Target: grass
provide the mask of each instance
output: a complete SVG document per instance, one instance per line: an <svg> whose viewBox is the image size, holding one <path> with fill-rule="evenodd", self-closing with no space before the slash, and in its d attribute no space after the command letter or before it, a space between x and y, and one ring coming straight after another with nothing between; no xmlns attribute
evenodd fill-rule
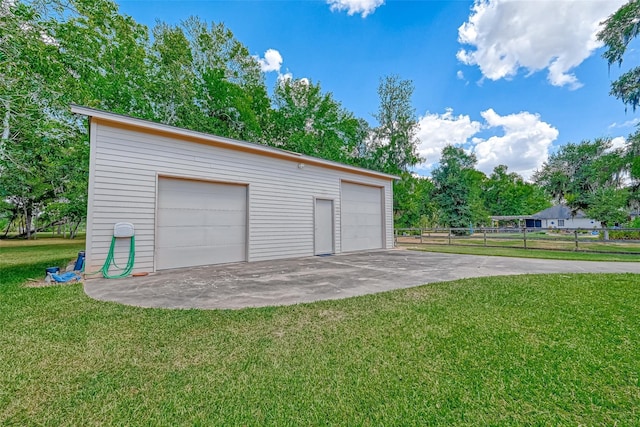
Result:
<svg viewBox="0 0 640 427"><path fill-rule="evenodd" d="M640 331L640 276L636 275L534 275L463 280L362 297L287 307L220 311L142 309L95 301L85 297L80 284L28 289L20 285L28 277L42 275L42 266L75 258L78 244L58 244L56 248L0 246L0 373L0 424L5 425L554 425L636 425L640 419L640 359L637 354Z"/></svg>
<svg viewBox="0 0 640 427"><path fill-rule="evenodd" d="M640 254L640 245L637 241L619 240L603 241L594 236L586 235L580 235L578 239L578 250L584 252L632 254ZM567 234L540 232L532 232L527 234L527 248L574 251L575 247L575 237L571 234ZM398 243L402 245L415 245L419 243L429 245L448 245L449 237L447 233L433 233L429 232L420 237L419 235L397 236ZM487 247L524 248L523 234L501 233L497 234L487 233L486 238ZM454 245L485 246L485 237L481 232L470 236L451 236L451 243Z"/></svg>
<svg viewBox="0 0 640 427"><path fill-rule="evenodd" d="M595 252L581 252L538 249L528 249L508 247L486 247L478 245L461 246L457 245L433 244L402 244L400 245L412 250L430 252L463 254L514 257L523 258L553 259L564 260L589 261L608 261L631 262L640 262L640 254L599 253Z"/></svg>
<svg viewBox="0 0 640 427"><path fill-rule="evenodd" d="M65 267L70 260L76 257L78 251L84 250L85 246L84 240L72 240L56 238L41 239L36 240L0 240L0 270L2 274L0 281L1 285L20 283L30 278L43 279L45 268L53 266Z"/></svg>

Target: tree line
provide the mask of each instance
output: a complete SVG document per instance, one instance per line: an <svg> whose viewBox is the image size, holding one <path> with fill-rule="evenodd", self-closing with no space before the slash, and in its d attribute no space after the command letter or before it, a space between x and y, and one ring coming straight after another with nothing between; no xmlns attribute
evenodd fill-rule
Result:
<svg viewBox="0 0 640 427"><path fill-rule="evenodd" d="M317 82L306 79L280 78L269 92L259 62L223 23L208 23L194 16L175 26L160 21L151 29L120 13L116 4L109 0L0 0L0 119L3 125L0 140L0 221L5 234L19 221L27 238L40 227L65 224L76 230L86 215L89 151L86 121L70 113L69 105L73 103L226 137L249 141L397 175L401 178L394 184L394 212L397 227L440 225L458 227L485 224L489 215L525 215L549 206L552 196L578 209L591 209L598 197L607 199L620 210L621 204L638 203L638 136L624 151L609 150L607 140L586 141L551 157L531 183L500 165L489 177L475 169L476 157L459 147L447 146L430 179L415 176L412 169L422 161L418 153L418 119L411 103L413 83L394 75L381 78L375 127L349 111ZM608 176L586 173L605 161L611 160ZM573 152L585 150L593 164L588 167L584 157ZM590 184L582 185L587 174ZM606 183L607 193L599 193Z"/></svg>

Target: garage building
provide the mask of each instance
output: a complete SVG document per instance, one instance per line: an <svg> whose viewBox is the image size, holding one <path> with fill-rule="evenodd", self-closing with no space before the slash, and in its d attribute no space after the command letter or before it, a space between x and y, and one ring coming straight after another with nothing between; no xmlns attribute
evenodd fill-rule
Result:
<svg viewBox="0 0 640 427"><path fill-rule="evenodd" d="M248 261L257 261L389 248L393 247L392 184L394 176L247 142L224 138L79 106L72 106L72 112L89 117L91 155L88 197L86 271L95 271L101 268L107 257L115 223L128 222L134 224L136 249L134 272L150 272L166 269ZM128 239L117 239L115 257L118 264L125 264L129 248Z"/></svg>

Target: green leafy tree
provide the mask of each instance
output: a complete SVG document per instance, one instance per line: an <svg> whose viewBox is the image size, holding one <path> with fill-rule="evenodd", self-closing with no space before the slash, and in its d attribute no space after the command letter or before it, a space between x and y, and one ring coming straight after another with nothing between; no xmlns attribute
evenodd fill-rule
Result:
<svg viewBox="0 0 640 427"><path fill-rule="evenodd" d="M607 48L603 55L608 62L609 66L615 63L621 66L629 44L638 34L640 30L638 23L640 20L640 0L631 0L624 5L603 22L604 28L599 32L597 36L600 41L604 42ZM611 90L611 94L622 101L625 105L631 106L634 111L640 103L640 67L635 67L626 72L617 80L612 83Z"/></svg>
<svg viewBox="0 0 640 427"><path fill-rule="evenodd" d="M343 108L340 103L334 100L331 93L323 93L319 84L315 84L306 80L280 79L274 91L274 109L271 115L270 144L285 149L326 159L347 163L353 163L358 144L365 139L368 129L365 123Z"/></svg>
<svg viewBox="0 0 640 427"><path fill-rule="evenodd" d="M638 131L629 137L627 145L624 152L626 166L629 174L629 186L628 184L629 204L630 208L635 211L640 211L640 133Z"/></svg>
<svg viewBox="0 0 640 427"><path fill-rule="evenodd" d="M151 61L152 91L154 95L154 119L164 123L227 137L264 143L263 129L267 123L269 112L269 102L263 76L258 63L249 53L248 49L234 37L233 33L222 24L210 24L193 17L176 27L161 22L153 29L154 40L150 54Z"/></svg>
<svg viewBox="0 0 640 427"><path fill-rule="evenodd" d="M606 44L607 49L603 55L609 66L616 64L621 67L630 42L638 36L640 29L638 22L640 22L640 0L630 0L604 21L604 26L598 35L598 39ZM612 83L610 94L621 100L625 106L630 107L635 111L640 103L640 67L636 66L622 74L617 80ZM636 132L629 137L629 144L626 151L627 170L632 181L628 189L629 206L637 210L640 206L640 132Z"/></svg>
<svg viewBox="0 0 640 427"><path fill-rule="evenodd" d="M492 215L525 215L534 213L547 208L552 205L551 204L543 189L534 184L525 182L523 178L516 173L508 172L507 166L503 165L499 165L494 168L492 173L483 183L483 190L482 195L487 211Z"/></svg>
<svg viewBox="0 0 640 427"><path fill-rule="evenodd" d="M462 228L486 223L488 215L483 205L482 194L482 185L485 175L475 169L476 159L475 154L468 154L461 148L449 145L444 148L439 165L432 173L432 179L434 186L432 197L439 207L440 211L440 220L444 225L455 228Z"/></svg>
<svg viewBox="0 0 640 427"><path fill-rule="evenodd" d="M60 135L60 124L42 115L38 126L34 126L30 132L15 136L12 144L6 146L4 154L0 160L0 198L7 200L16 207L24 217L25 223L26 238L32 238L32 231L36 229L32 221L45 209L47 204L57 199L56 191L70 170L61 170L61 166L66 157L65 148L70 148L62 133ZM43 124L48 123L48 128Z"/></svg>
<svg viewBox="0 0 640 427"><path fill-rule="evenodd" d="M116 4L109 0L73 0L49 20L49 25L53 30L52 36L67 73L63 81L47 80L47 85L51 87L61 86L65 89L64 103L72 102L124 114L147 118L151 117L151 107L154 100L149 89L147 52L149 40L147 27L137 23L129 16L121 15Z"/></svg>
<svg viewBox="0 0 640 427"><path fill-rule="evenodd" d="M51 36L51 26L42 17L41 4L30 4L2 2L0 12L0 108L2 118L2 135L0 139L0 198L9 202L8 209L14 213L20 212L25 220L26 237L31 237L32 220L47 201L54 197L51 181L55 179L48 168L54 158L52 147L41 143L44 139L55 135L55 120L49 112L57 108L64 93L63 87L48 88L42 83L48 80L60 81L64 73L58 49Z"/></svg>
<svg viewBox="0 0 640 427"><path fill-rule="evenodd" d="M411 104L411 99L414 89L413 83L409 80L402 80L397 76L393 75L382 78L378 90L380 102L378 111L374 116L378 122L378 126L373 130L369 144L368 152L365 157L365 164L374 169L398 175L402 172L409 172L410 168L418 164L421 160L417 148L419 142L417 138L418 124L415 111Z"/></svg>
<svg viewBox="0 0 640 427"><path fill-rule="evenodd" d="M626 157L621 149L613 150L609 139L600 138L593 141L584 141L579 144L568 144L563 146L544 163L541 169L534 174L534 181L540 185L553 196L558 203L566 203L575 212L582 210L600 222L604 228L620 221L619 214L627 208L628 192L624 188L624 175L627 165Z"/></svg>
<svg viewBox="0 0 640 427"><path fill-rule="evenodd" d="M608 240L608 228L617 224L621 224L627 221L628 215L626 208L628 197L628 193L627 189L613 188L609 187L607 188L599 188L589 195L590 203L584 212L590 217L600 220L602 225L605 230L605 240Z"/></svg>
<svg viewBox="0 0 640 427"><path fill-rule="evenodd" d="M436 214L437 208L431 197L434 185L429 179L405 172L401 174L401 179L394 182L394 212L395 226L401 228L429 227L437 225Z"/></svg>
<svg viewBox="0 0 640 427"><path fill-rule="evenodd" d="M197 97L193 105L200 110L199 115L206 117L204 127L197 130L215 133L224 136L258 142L263 142L263 128L267 123L270 104L260 65L245 46L235 38L232 32L221 23L210 25L193 16L182 24L190 44L193 61L192 65L197 91Z"/></svg>
<svg viewBox="0 0 640 427"><path fill-rule="evenodd" d="M114 3L102 0L36 1L30 2L3 2L0 11L0 24L2 41L0 49L0 104L3 126L0 148L0 175L3 197L24 213L28 238L32 227L32 218L46 211L48 205L66 200L65 206L75 205L79 196L69 194L71 187L86 187L88 165L86 129L69 113L69 103L73 102L141 116L146 110L143 85L145 81L146 30L127 17L120 15Z"/></svg>

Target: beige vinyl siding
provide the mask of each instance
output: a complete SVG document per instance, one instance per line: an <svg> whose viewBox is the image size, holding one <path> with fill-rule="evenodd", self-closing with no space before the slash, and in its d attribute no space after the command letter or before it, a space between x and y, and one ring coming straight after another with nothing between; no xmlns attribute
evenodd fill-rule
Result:
<svg viewBox="0 0 640 427"><path fill-rule="evenodd" d="M297 167L299 162L184 140L177 137L120 127L99 120L91 125L92 166L90 173L90 198L88 210L87 271L99 269L104 263L112 236L114 223L122 221L134 223L136 233L136 261L134 271L155 271L154 259L157 185L159 176L179 177L247 185L249 194L248 215L248 261L254 261L314 255L314 198L334 199L334 210L340 213L340 184L342 180L383 187L385 212L384 223L386 238L382 245L389 248L393 246L392 197L391 180L306 164L301 168ZM335 251L340 254L340 216L336 214L334 224ZM126 260L126 249L119 244L116 259Z"/></svg>

